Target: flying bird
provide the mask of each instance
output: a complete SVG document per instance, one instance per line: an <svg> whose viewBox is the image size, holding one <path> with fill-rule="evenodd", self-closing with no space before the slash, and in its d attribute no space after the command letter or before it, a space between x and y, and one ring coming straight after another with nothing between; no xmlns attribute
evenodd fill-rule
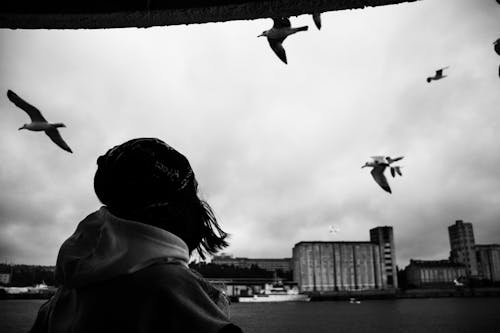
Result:
<svg viewBox="0 0 500 333"><path fill-rule="evenodd" d="M48 123L41 113L37 108L30 104L25 101L12 91L8 89L7 95L8 99L18 107L25 111L31 119L31 123L25 124L18 129L20 130L25 129L33 131L44 131L54 143L64 150L72 153L72 150L70 148L62 138L57 128L60 127L67 127L62 123Z"/></svg>
<svg viewBox="0 0 500 333"><path fill-rule="evenodd" d="M383 189L389 193L392 193L391 189L384 174L385 169L391 164L404 158L403 156L395 158L388 157L382 156L372 156L372 162L366 162L361 168L368 167L372 167L371 175L379 186ZM395 167L390 167L394 178L395 174L396 173L402 176L399 165Z"/></svg>
<svg viewBox="0 0 500 333"><path fill-rule="evenodd" d="M437 70L434 76L432 77L427 77L427 82L429 83L433 80L439 80L445 77L447 77L447 75L443 75L443 71L448 68L450 67L448 66Z"/></svg>
<svg viewBox="0 0 500 333"><path fill-rule="evenodd" d="M499 55L500 55L500 38L498 39L493 43L495 52Z"/></svg>
<svg viewBox="0 0 500 333"><path fill-rule="evenodd" d="M321 20L320 13L313 13L312 16L313 16L313 20L318 30L322 29L321 28Z"/></svg>
<svg viewBox="0 0 500 333"><path fill-rule="evenodd" d="M300 31L307 31L309 26L305 26L294 28L292 28L289 18L273 18L274 23L272 28L263 32L257 37L266 37L272 49L279 58L286 64L287 64L286 52L282 45L283 41L290 35Z"/></svg>

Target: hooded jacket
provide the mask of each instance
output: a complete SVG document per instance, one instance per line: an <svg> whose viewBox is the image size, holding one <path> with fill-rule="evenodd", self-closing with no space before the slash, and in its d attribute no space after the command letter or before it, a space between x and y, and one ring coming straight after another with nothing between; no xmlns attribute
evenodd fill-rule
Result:
<svg viewBox="0 0 500 333"><path fill-rule="evenodd" d="M64 242L59 251L56 268L56 280L61 285L55 295L41 307L31 332L173 332L242 332L238 327L230 323L227 300L223 293L188 268L189 252L183 240L168 231L138 222L118 218L104 207L85 218L78 226L73 235Z"/></svg>

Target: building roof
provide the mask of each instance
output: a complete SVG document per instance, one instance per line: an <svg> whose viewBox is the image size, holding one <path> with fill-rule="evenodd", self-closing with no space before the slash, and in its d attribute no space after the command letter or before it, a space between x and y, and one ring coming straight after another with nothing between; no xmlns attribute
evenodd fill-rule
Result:
<svg viewBox="0 0 500 333"><path fill-rule="evenodd" d="M5 0L0 2L0 28L45 29L89 29L135 27L144 27L244 20L275 17L286 17L312 13L380 6L417 1L419 0L263 0L259 1L243 0L127 0L102 0L98 1L80 0Z"/></svg>

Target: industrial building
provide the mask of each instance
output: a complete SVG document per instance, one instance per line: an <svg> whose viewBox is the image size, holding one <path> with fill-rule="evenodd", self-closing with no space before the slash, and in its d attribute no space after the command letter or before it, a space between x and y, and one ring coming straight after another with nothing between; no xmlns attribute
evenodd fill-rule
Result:
<svg viewBox="0 0 500 333"><path fill-rule="evenodd" d="M454 224L448 227L448 231L450 243L450 255L449 260L410 260L410 265L405 268L405 272L408 285L415 287L433 286L453 283L453 280L458 277L488 280L492 282L500 282L500 245L496 244L482 245L476 245L474 236L472 223L461 220L457 220Z"/></svg>
<svg viewBox="0 0 500 333"><path fill-rule="evenodd" d="M375 244L378 244L380 252L382 259L383 270L386 276L387 286L390 287L397 288L398 286L396 265L395 248L393 235L393 231L392 227L384 226L386 227L380 227L374 228L370 230L370 241Z"/></svg>
<svg viewBox="0 0 500 333"><path fill-rule="evenodd" d="M500 244L490 244L488 245L476 245L475 248L479 275L484 279L494 282L500 282Z"/></svg>
<svg viewBox="0 0 500 333"><path fill-rule="evenodd" d="M461 220L457 220L455 224L448 227L449 237L451 250L450 253L450 259L451 261L465 265L467 276L478 276L478 270L475 249L475 243L472 223L469 222L465 223Z"/></svg>
<svg viewBox="0 0 500 333"><path fill-rule="evenodd" d="M370 230L370 241L348 242L337 241L333 242L315 241L305 241L295 244L292 257L294 278L298 284L300 292L318 291L322 292L355 290L386 289L395 288L397 284L393 234L392 227L378 227Z"/></svg>
<svg viewBox="0 0 500 333"><path fill-rule="evenodd" d="M455 263L449 260L410 260L410 264L405 268L405 272L408 286L420 288L421 287L436 287L453 286L455 285L454 280L458 281L466 276L466 267L461 264Z"/></svg>

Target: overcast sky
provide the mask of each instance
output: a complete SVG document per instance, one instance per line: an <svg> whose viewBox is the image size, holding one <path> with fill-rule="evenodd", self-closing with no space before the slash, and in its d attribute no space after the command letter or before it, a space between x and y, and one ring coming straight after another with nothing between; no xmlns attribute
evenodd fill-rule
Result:
<svg viewBox="0 0 500 333"><path fill-rule="evenodd" d="M324 13L322 31L317 31L310 16L292 18L292 25L309 25L309 31L290 36L285 42L289 65L283 64L273 53L265 39L256 36L273 25L270 19L198 25L129 29L56 31L48 30L0 30L0 261L54 266L59 246L73 232L78 222L101 206L92 190L97 157L113 146L135 137L159 137L187 156L199 180L201 195L211 204L224 229L231 234L231 246L224 252L243 257L291 257L293 245L300 241L325 240L368 240L370 227L393 225L398 266L405 267L410 259L446 259L449 253L448 226L458 219L473 222L476 243L500 243L500 57L494 53L492 42L500 37L500 6L493 0L426 0L408 4ZM50 122L64 122L67 127L59 130L75 154L58 149L44 134L17 130L29 117L6 99L8 88L39 108ZM373 180L368 169L359 168L372 156L377 155L403 155L403 177L389 180L394 194L385 193ZM450 66L447 78L427 84L425 78L442 66ZM329 233L330 224L341 229L336 235Z"/></svg>

